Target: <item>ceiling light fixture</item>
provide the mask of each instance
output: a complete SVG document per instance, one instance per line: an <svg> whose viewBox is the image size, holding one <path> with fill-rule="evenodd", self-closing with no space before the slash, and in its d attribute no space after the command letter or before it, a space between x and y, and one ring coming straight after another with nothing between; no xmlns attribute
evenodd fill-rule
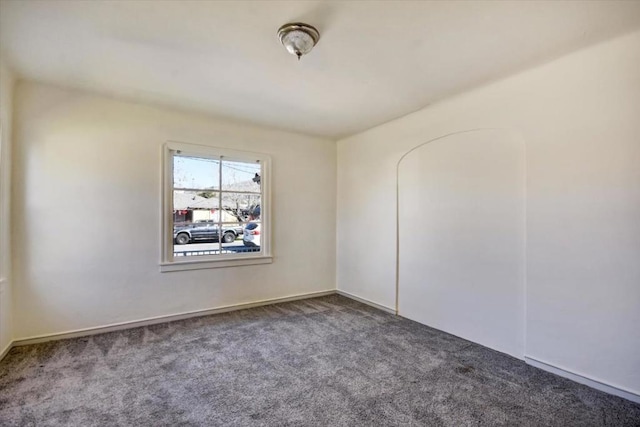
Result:
<svg viewBox="0 0 640 427"><path fill-rule="evenodd" d="M318 30L312 26L302 23L289 23L280 27L278 31L278 37L289 53L296 55L299 61L301 56L310 52L318 41L320 37Z"/></svg>

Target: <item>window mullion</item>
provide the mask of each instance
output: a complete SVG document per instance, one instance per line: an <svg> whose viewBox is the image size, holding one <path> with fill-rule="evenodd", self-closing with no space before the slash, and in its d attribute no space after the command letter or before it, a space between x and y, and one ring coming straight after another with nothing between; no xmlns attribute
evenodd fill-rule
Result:
<svg viewBox="0 0 640 427"><path fill-rule="evenodd" d="M219 191L219 189L213 188L193 188L177 187L173 187L173 190L176 191L196 192L206 192L208 191L215 192Z"/></svg>
<svg viewBox="0 0 640 427"><path fill-rule="evenodd" d="M218 187L220 190L218 193L218 240L219 254L222 255L222 241L223 237L222 220L222 162L223 156L219 156L219 166L218 170L219 176Z"/></svg>

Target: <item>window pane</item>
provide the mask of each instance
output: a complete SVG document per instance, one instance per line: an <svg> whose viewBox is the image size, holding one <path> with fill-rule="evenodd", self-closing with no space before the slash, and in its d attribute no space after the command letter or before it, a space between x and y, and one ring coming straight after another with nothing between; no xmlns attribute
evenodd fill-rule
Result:
<svg viewBox="0 0 640 427"><path fill-rule="evenodd" d="M222 192L222 206L224 210L228 212L240 221L244 222L252 220L259 220L261 212L261 196L257 194Z"/></svg>
<svg viewBox="0 0 640 427"><path fill-rule="evenodd" d="M251 163L247 162L243 162L223 160L222 163L222 189L229 191L260 192L261 188L260 184L262 175L261 168L261 164L256 162Z"/></svg>
<svg viewBox="0 0 640 427"><path fill-rule="evenodd" d="M219 188L218 182L219 180L219 168L220 164L219 160L203 158L180 156L175 155L173 159L173 174L174 188L197 189L207 190Z"/></svg>
<svg viewBox="0 0 640 427"><path fill-rule="evenodd" d="M205 219L213 219L212 210L216 210L219 206L218 192L210 191L191 191L175 190L173 193L173 213L174 223L187 222L192 222Z"/></svg>
<svg viewBox="0 0 640 427"><path fill-rule="evenodd" d="M234 253L243 253L244 251L243 236L245 224L237 220L235 221L222 223L222 240L221 245L223 254Z"/></svg>

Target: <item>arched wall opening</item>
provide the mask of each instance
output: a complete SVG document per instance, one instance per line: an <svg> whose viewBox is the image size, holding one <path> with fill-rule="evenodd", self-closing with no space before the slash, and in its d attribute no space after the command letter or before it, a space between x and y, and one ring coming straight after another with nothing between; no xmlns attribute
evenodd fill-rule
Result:
<svg viewBox="0 0 640 427"><path fill-rule="evenodd" d="M479 129L452 134L424 143L405 154L398 164L398 230L397 310L399 315L520 358L524 358L525 310L525 144L517 134L503 129Z"/></svg>

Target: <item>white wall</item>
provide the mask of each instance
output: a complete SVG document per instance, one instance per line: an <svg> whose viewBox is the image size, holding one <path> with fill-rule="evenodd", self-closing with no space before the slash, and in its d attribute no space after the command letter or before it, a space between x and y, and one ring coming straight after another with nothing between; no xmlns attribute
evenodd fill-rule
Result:
<svg viewBox="0 0 640 427"><path fill-rule="evenodd" d="M0 127L1 131L0 140L0 261L0 356L11 342L13 337L13 324L12 281L11 268L10 241L11 226L10 219L10 202L11 148L13 101L13 89L14 81L12 73L4 62L0 61Z"/></svg>
<svg viewBox="0 0 640 427"><path fill-rule="evenodd" d="M522 358L524 349L524 282L525 202L524 143L519 136L507 131L486 129L454 134L427 143L410 152L400 161L398 169L398 296L398 311L400 315L500 351Z"/></svg>
<svg viewBox="0 0 640 427"><path fill-rule="evenodd" d="M523 136L526 147L526 213L527 299L525 355L640 395L640 223L640 32L631 34L582 50L516 76L453 98L338 142L338 214L337 285L339 289L390 307L395 305L396 240L396 165L401 156L414 147L429 140L458 131L490 127L510 129Z"/></svg>
<svg viewBox="0 0 640 427"><path fill-rule="evenodd" d="M15 293L15 337L22 338L260 300L335 289L335 237L336 145L332 141L223 121L206 117L124 102L40 84L19 82L15 90L15 117L13 233ZM160 187L161 145L170 140L267 153L272 156L273 246L273 264L166 273L160 273Z"/></svg>

